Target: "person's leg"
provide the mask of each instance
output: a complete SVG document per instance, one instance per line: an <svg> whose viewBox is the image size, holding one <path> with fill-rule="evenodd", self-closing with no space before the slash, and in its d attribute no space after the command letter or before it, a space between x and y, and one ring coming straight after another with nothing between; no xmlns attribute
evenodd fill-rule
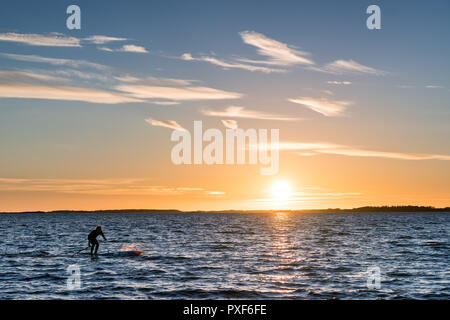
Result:
<svg viewBox="0 0 450 320"><path fill-rule="evenodd" d="M90 255L94 254L93 253L94 247L94 245L91 241L90 245L91 243L90 251Z"/></svg>
<svg viewBox="0 0 450 320"><path fill-rule="evenodd" d="M95 249L94 254L98 254L97 253L99 247L99 243L96 239L95 244Z"/></svg>

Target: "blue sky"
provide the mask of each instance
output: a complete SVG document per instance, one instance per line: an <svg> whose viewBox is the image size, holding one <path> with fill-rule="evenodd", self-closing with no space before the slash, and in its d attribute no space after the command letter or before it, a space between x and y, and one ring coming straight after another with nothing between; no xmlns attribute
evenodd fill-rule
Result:
<svg viewBox="0 0 450 320"><path fill-rule="evenodd" d="M323 163L346 161L365 164L378 158L410 163L415 154L421 155L408 170L408 175L420 179L427 169L432 177L448 170L450 101L450 44L448 40L450 3L446 1L202 1L38 1L14 1L3 5L0 16L0 147L3 152L0 162L0 179L123 179L143 177L159 185L168 182L177 185L192 178L191 168L174 169L169 162L171 144L169 138L173 123L190 130L194 120L203 120L208 126L224 128L220 120L233 120L242 128L280 128L282 141L300 143L322 142L324 150L306 150L315 157L303 157L301 161L308 162L310 158L321 159ZM67 30L65 9L72 3L81 7L81 30ZM373 3L381 7L381 30L367 30L365 9ZM221 186L219 176L231 174L225 168L214 182L202 177L198 182L201 188L229 189L229 184ZM286 173L296 166L298 146L286 151ZM428 184L445 193L442 177L429 179ZM3 191L15 192L10 180L4 180ZM379 166L389 173L397 165L390 162ZM69 42L67 46L49 44L53 38ZM268 120L267 117L289 117L291 121ZM229 106L240 106L239 114L231 114ZM75 87L83 98L71 98ZM273 44L283 46L281 51L273 50ZM315 183L312 174L307 184Z"/></svg>

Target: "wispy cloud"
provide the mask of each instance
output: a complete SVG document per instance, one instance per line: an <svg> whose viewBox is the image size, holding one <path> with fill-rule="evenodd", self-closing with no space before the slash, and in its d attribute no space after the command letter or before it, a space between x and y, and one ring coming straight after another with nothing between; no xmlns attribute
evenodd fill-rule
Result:
<svg viewBox="0 0 450 320"><path fill-rule="evenodd" d="M112 52L125 52L144 53L148 53L148 50L144 47L136 45L130 45L132 44L128 45L123 45L122 47L115 49L114 49L107 47L99 47L98 49L103 51Z"/></svg>
<svg viewBox="0 0 450 320"><path fill-rule="evenodd" d="M349 101L341 101L333 100L322 98L321 99L306 97L300 97L296 99L288 99L288 101L299 104L301 104L314 111L326 116L338 116L342 115L345 111L347 106L351 105L353 103Z"/></svg>
<svg viewBox="0 0 450 320"><path fill-rule="evenodd" d="M127 52L145 53L148 53L147 49L141 46L135 45L123 45L120 51Z"/></svg>
<svg viewBox="0 0 450 320"><path fill-rule="evenodd" d="M150 85L171 86L188 86L197 81L193 80L167 78L150 77L142 78L127 75L126 76L116 77L117 80L124 82L133 83L143 85Z"/></svg>
<svg viewBox="0 0 450 320"><path fill-rule="evenodd" d="M308 192L298 191L296 192L292 192L289 197L282 201L291 202L316 201L321 200L332 200L350 198L357 197L363 194L359 192ZM273 202L277 200L272 197L263 198L256 199L253 201L268 202ZM268 189L265 193L269 193Z"/></svg>
<svg viewBox="0 0 450 320"><path fill-rule="evenodd" d="M94 103L113 104L132 102L144 102L142 100L119 93L101 90L67 86L54 86L36 85L20 83L0 83L0 98L15 98L38 99L73 101L78 101Z"/></svg>
<svg viewBox="0 0 450 320"><path fill-rule="evenodd" d="M25 98L80 101L98 103L104 103L145 102L148 98L150 103L161 105L177 105L180 101L201 100L215 100L238 99L243 94L205 87L193 86L194 80L149 77L145 78L140 78L128 75L113 75L117 72L110 67L82 60L50 58L33 55L24 55L0 53L0 56L16 60L49 64L68 67L60 70L42 70L38 73L26 70L0 70L0 79L4 79L0 85L0 98ZM105 85L106 91L84 87L86 85L60 86L61 82L71 82L74 77L84 80L96 80ZM43 85L41 81L59 82L59 84L53 86ZM80 70L87 67L97 69L94 73Z"/></svg>
<svg viewBox="0 0 450 320"><path fill-rule="evenodd" d="M191 61L201 61L208 62L215 65L222 67L225 69L241 69L251 71L258 71L266 73L281 73L286 72L286 70L257 66L249 64L238 63L234 62L228 62L218 59L214 57L206 56L195 58L189 53L184 53L181 57L182 60Z"/></svg>
<svg viewBox="0 0 450 320"><path fill-rule="evenodd" d="M327 81L328 84L339 85L348 85L352 84L352 82L348 81Z"/></svg>
<svg viewBox="0 0 450 320"><path fill-rule="evenodd" d="M95 35L82 39L91 42L95 44L104 44L106 43L120 41L125 41L129 39L125 38L113 37L101 35Z"/></svg>
<svg viewBox="0 0 450 320"><path fill-rule="evenodd" d="M0 56L6 58L20 61L40 63L44 63L57 66L68 66L74 68L86 67L100 70L104 70L111 69L110 67L105 65L91 62L83 60L79 60L58 58L51 58L34 55L11 54L9 53L0 53Z"/></svg>
<svg viewBox="0 0 450 320"><path fill-rule="evenodd" d="M221 120L222 124L228 129L232 129L234 130L238 129L238 125L237 121L233 120Z"/></svg>
<svg viewBox="0 0 450 320"><path fill-rule="evenodd" d="M136 98L149 99L164 99L177 101L200 100L214 100L237 99L243 96L239 93L231 92L205 87L177 87L157 86L135 85L120 85L115 88L120 91L126 92L130 95Z"/></svg>
<svg viewBox="0 0 450 320"><path fill-rule="evenodd" d="M81 47L80 42L78 38L66 36L62 34L58 33L51 33L46 35L42 34L31 34L9 33L0 33L0 41L4 41L22 43L34 46L41 46L64 47Z"/></svg>
<svg viewBox="0 0 450 320"><path fill-rule="evenodd" d="M153 126L157 126L169 128L175 130L186 131L186 129L185 129L175 121L173 120L157 120L150 118L145 119L145 121Z"/></svg>
<svg viewBox="0 0 450 320"><path fill-rule="evenodd" d="M180 103L181 102L171 101L150 101L150 103L158 105L168 105L166 106L175 105L179 105Z"/></svg>
<svg viewBox="0 0 450 320"><path fill-rule="evenodd" d="M356 148L349 146L323 142L315 143L317 142L280 142L278 148L280 150L300 151L298 155L303 155L307 150L306 154L309 156L316 154L330 154L357 157L370 157L403 160L450 160L450 155L416 153L394 152L377 151L358 148ZM271 146L259 146L268 148Z"/></svg>
<svg viewBox="0 0 450 320"><path fill-rule="evenodd" d="M218 195L223 195L224 192L212 190L206 190L200 187L186 186L169 186L153 185L142 179L44 179L0 178L0 191L48 192L75 194L86 194L111 196L122 195L145 195L149 196L156 195L175 196L188 194L201 196Z"/></svg>
<svg viewBox="0 0 450 320"><path fill-rule="evenodd" d="M258 54L264 56L267 60L258 60L242 58L238 58L231 62L225 61L216 57L208 56L194 57L189 53L184 53L180 58L187 61L204 61L221 67L225 69L241 69L251 71L257 71L267 73L281 73L286 72L285 67L298 64L305 65L314 65L313 61L306 57L310 55L305 52L298 50L283 43L270 38L260 33L252 31L244 31L239 33L244 43L256 47Z"/></svg>
<svg viewBox="0 0 450 320"><path fill-rule="evenodd" d="M68 80L64 78L54 76L45 74L40 74L32 71L18 70L0 70L0 82L11 82L30 83L43 82L41 81L52 82L67 82Z"/></svg>
<svg viewBox="0 0 450 320"><path fill-rule="evenodd" d="M65 47L82 47L82 44L92 44L101 45L113 42L125 41L129 39L126 38L101 35L94 35L80 39L75 37L65 35L60 33L38 34L25 34L9 32L10 33L0 33L0 41L15 42L35 46ZM132 44L126 44L117 49L113 49L105 47L99 47L100 50L109 51L144 53L148 53L148 50L144 47Z"/></svg>
<svg viewBox="0 0 450 320"><path fill-rule="evenodd" d="M426 85L425 88L432 89L439 89L444 88L443 86L437 85Z"/></svg>
<svg viewBox="0 0 450 320"><path fill-rule="evenodd" d="M244 31L239 34L244 42L257 48L257 52L261 55L268 57L269 61L252 61L253 63L257 63L273 65L284 66L297 64L312 65L315 63L308 58L309 54L305 52L297 50L283 43L270 38L260 33L252 31Z"/></svg>
<svg viewBox="0 0 450 320"><path fill-rule="evenodd" d="M260 111L252 110L248 110L241 106L230 106L223 110L202 110L203 115L211 116L231 118L247 118L251 119L272 120L291 121L295 120L299 120L299 118L293 117L285 117L274 114L265 113Z"/></svg>
<svg viewBox="0 0 450 320"><path fill-rule="evenodd" d="M337 60L322 67L310 67L314 70L334 74L355 73L359 73L377 75L384 75L387 73L384 71L378 70L374 68L363 65L353 60Z"/></svg>
<svg viewBox="0 0 450 320"><path fill-rule="evenodd" d="M315 151L320 150L333 149L342 148L342 146L337 144L318 142L279 142L279 147L278 145L279 150L306 150Z"/></svg>
<svg viewBox="0 0 450 320"><path fill-rule="evenodd" d="M407 160L450 160L450 155L428 154L400 153L398 152L388 152L376 151L359 149L347 148L349 149L342 148L344 149L325 149L319 150L316 152L323 153L351 156L364 157L372 157L385 158Z"/></svg>
<svg viewBox="0 0 450 320"><path fill-rule="evenodd" d="M239 57L230 62L213 56L205 56L195 57L190 53L184 53L180 58L186 61L204 61L221 67L225 69L240 69L252 71L258 71L266 73L279 73L286 72L288 67L295 65L302 65L310 70L334 74L356 73L362 74L383 75L387 74L387 72L363 65L353 60L336 60L323 66L316 66L316 63L310 58L310 54L306 52L284 43L270 38L260 33L253 31L244 31L239 33L244 43L253 46L257 48L257 53L266 59L251 59ZM329 81L328 84L343 85L347 85L352 83L349 81Z"/></svg>

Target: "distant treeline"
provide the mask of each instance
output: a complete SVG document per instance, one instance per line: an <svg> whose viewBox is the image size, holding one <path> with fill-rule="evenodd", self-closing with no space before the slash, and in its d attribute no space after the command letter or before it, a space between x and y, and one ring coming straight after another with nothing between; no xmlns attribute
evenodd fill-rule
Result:
<svg viewBox="0 0 450 320"><path fill-rule="evenodd" d="M321 209L286 210L229 210L207 211L184 211L172 209L129 209L107 210L80 211L74 210L41 211L13 212L1 212L4 213L150 213L148 214L155 213L272 213L281 212L304 213L323 213L352 212L356 213L361 212L450 212L450 207L441 208L437 208L430 206L367 206L363 207L348 209L335 208Z"/></svg>

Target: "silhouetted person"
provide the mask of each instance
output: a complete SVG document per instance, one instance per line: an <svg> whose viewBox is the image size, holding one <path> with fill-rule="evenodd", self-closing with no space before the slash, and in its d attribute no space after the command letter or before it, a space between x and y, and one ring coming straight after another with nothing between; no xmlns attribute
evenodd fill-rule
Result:
<svg viewBox="0 0 450 320"><path fill-rule="evenodd" d="M101 226L97 226L95 230L91 231L88 236L88 246L91 248L90 253L92 256L93 250L96 255L99 247L99 243L96 238L100 235L105 239L103 240L107 240L104 235L102 231ZM94 247L95 247L95 251L94 251Z"/></svg>

